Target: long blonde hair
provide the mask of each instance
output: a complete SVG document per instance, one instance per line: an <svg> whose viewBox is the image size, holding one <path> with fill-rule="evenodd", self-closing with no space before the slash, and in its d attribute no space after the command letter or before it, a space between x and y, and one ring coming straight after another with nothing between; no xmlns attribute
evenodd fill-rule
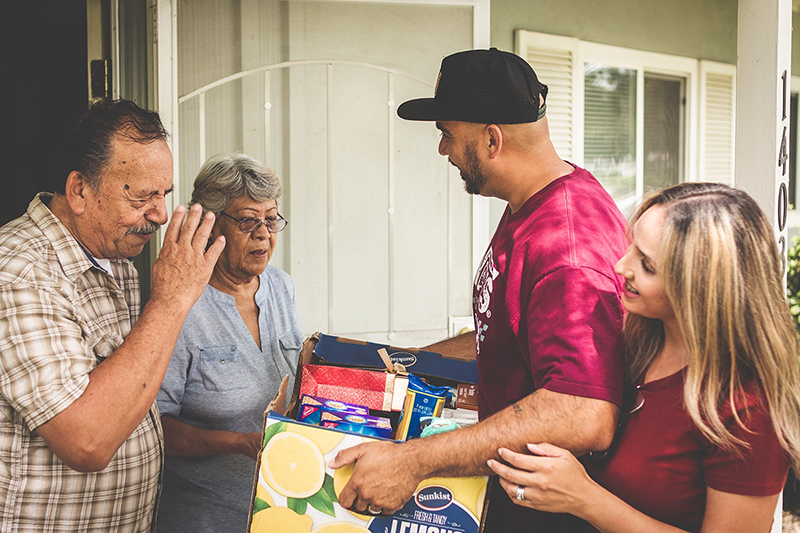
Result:
<svg viewBox="0 0 800 533"><path fill-rule="evenodd" d="M752 198L743 192L721 184L705 183L683 183L647 196L632 219L634 223L650 206L661 205L666 213L659 253L659 270L689 352L689 361L684 388L684 403L693 421L708 439L718 446L729 449L746 444L729 433L720 417L720 407L729 402L738 423L746 427L736 414L736 407L743 397L743 382L754 381L765 399L779 443L788 452L796 472L800 471L800 348L788 307L774 233L764 214ZM662 321L631 314L626 318L625 331L627 381L634 383L639 381L650 363L664 346L664 330Z"/></svg>

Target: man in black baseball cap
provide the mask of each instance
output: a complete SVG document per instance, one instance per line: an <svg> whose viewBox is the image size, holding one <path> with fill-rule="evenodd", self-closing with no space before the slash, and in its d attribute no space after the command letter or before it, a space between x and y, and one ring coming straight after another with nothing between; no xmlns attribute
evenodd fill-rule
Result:
<svg viewBox="0 0 800 533"><path fill-rule="evenodd" d="M499 198L509 202L476 275L473 290L473 312L477 331L432 344L425 349L462 358L477 358L479 371L479 424L405 443L367 443L341 451L330 465L335 468L355 462L354 475L338 496L341 505L363 512L390 513L402 507L422 480L434 476L466 476L494 474L490 466L500 461L499 449L524 452L528 443L551 443L578 454L610 447L621 402L622 371L621 342L623 280L614 273L614 265L627 249L626 222L610 196L589 172L560 159L550 139L544 103L548 92L528 63L520 56L494 49L458 52L443 59L433 98L412 99L399 106L397 115L407 120L434 121L442 134L438 151L460 170L468 193ZM491 494L485 532L546 531L584 531L586 526L572 516L545 514L526 508L525 486L509 490L515 501L498 484Z"/></svg>
<svg viewBox="0 0 800 533"><path fill-rule="evenodd" d="M546 107L544 102L548 91L547 86L541 83L530 65L522 57L493 48L489 50L473 50L456 53L445 58L442 63L433 98L421 98L407 101L400 105L397 112L400 117L408 120L429 121L459 121L477 123L513 124L535 122L544 117Z"/></svg>

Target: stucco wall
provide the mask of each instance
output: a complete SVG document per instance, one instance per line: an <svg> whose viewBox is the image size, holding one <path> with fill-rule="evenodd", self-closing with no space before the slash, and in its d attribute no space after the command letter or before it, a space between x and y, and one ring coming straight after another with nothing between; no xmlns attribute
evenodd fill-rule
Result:
<svg viewBox="0 0 800 533"><path fill-rule="evenodd" d="M792 23L793 32L792 33L792 62L791 66L793 76L800 76L800 12L793 12Z"/></svg>
<svg viewBox="0 0 800 533"><path fill-rule="evenodd" d="M737 56L737 0L672 0L668 2L647 0L635 2L628 0L514 0L493 0L491 6L491 44L499 49L514 51L514 30L523 29L579 38L583 40L637 49L735 64ZM800 37L794 31L792 45L792 70L795 75L800 75ZM793 27L800 31L800 13L793 12Z"/></svg>

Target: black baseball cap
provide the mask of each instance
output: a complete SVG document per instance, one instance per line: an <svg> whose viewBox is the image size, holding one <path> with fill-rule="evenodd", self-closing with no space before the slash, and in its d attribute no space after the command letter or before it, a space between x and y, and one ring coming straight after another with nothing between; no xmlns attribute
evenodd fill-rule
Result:
<svg viewBox="0 0 800 533"><path fill-rule="evenodd" d="M397 113L402 119L424 121L458 121L478 123L511 124L534 122L545 116L545 105L539 106L539 94L544 102L549 88L538 80L537 75L527 61L515 54L491 48L458 52L443 58L433 98L423 98L406 101L398 107Z"/></svg>

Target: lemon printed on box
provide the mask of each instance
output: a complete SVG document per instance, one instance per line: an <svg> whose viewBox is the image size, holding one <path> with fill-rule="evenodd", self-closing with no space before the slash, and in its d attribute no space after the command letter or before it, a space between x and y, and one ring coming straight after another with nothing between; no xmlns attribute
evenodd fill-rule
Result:
<svg viewBox="0 0 800 533"><path fill-rule="evenodd" d="M266 445L262 453L262 475L270 487L283 496L300 499L309 497L317 493L323 485L326 473L323 455L317 445L306 436L292 432L283 432L273 436Z"/></svg>
<svg viewBox="0 0 800 533"><path fill-rule="evenodd" d="M261 510L275 506L274 500L272 496L265 486L261 482L257 482L256 496L253 508L255 513Z"/></svg>
<svg viewBox="0 0 800 533"><path fill-rule="evenodd" d="M271 507L258 512L253 517L250 533L271 533L275 532L288 533L310 533L313 523L311 516L301 515L285 507Z"/></svg>
<svg viewBox="0 0 800 533"><path fill-rule="evenodd" d="M323 525L313 530L311 533L369 533L369 530L361 526L345 522L331 522Z"/></svg>
<svg viewBox="0 0 800 533"><path fill-rule="evenodd" d="M342 490L349 480L353 473L355 466L354 462L334 470L333 482L334 490L337 500ZM369 515L361 514L351 510L347 509L350 514L362 520L367 521L372 517Z"/></svg>
<svg viewBox="0 0 800 533"><path fill-rule="evenodd" d="M299 424L288 424L286 431L297 433L306 436L315 443L323 455L328 453L336 447L341 442L345 435L342 433L334 431L323 431L319 430L318 426L311 426Z"/></svg>

